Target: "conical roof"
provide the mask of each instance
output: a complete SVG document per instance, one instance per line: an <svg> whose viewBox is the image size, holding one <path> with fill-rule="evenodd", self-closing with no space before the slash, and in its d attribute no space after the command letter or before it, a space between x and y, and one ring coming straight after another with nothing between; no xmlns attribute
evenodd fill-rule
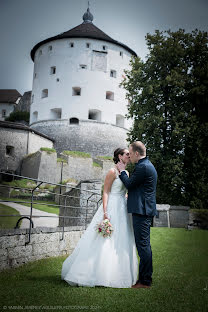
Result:
<svg viewBox="0 0 208 312"><path fill-rule="evenodd" d="M85 21L81 24L69 30L58 35L44 40L35 45L31 51L31 57L34 62L34 56L37 49L44 44L52 41L61 39L70 38L87 38L92 39L101 40L116 44L129 51L132 55L137 56L137 54L131 49L127 46L113 39L106 34L92 23L93 17L88 8L87 12L83 15L83 20Z"/></svg>

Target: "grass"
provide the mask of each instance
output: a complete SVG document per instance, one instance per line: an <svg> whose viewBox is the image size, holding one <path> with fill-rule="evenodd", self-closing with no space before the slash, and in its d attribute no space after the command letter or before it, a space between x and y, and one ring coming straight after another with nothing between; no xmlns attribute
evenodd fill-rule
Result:
<svg viewBox="0 0 208 312"><path fill-rule="evenodd" d="M98 287L93 288L87 287L71 287L65 282L60 279L62 264L66 257L49 258L30 263L16 269L6 270L0 273L0 284L5 286L0 289L0 298L1 306L43 306L45 307L50 306L52 311L61 311L57 306L61 306L63 311L72 311L83 310L88 311L117 312L140 312L207 312L208 300L208 274L207 269L208 247L208 231L199 230L189 231L183 229L151 228L151 240L153 255L153 286L149 289L121 289Z"/></svg>
<svg viewBox="0 0 208 312"><path fill-rule="evenodd" d="M69 178L65 180L59 182L59 184L64 185L66 185L67 183L71 184L69 183L74 184L78 184L78 181L73 178Z"/></svg>
<svg viewBox="0 0 208 312"><path fill-rule="evenodd" d="M91 158L91 155L88 153L77 151L64 151L62 152L65 156L66 155L74 157L89 158Z"/></svg>
<svg viewBox="0 0 208 312"><path fill-rule="evenodd" d="M113 157L111 156L97 156L98 159L107 160L113 161Z"/></svg>
<svg viewBox="0 0 208 312"><path fill-rule="evenodd" d="M98 163L94 161L93 162L93 167L98 167L102 168L102 166Z"/></svg>
<svg viewBox="0 0 208 312"><path fill-rule="evenodd" d="M33 203L33 208L46 212L53 213L59 215L59 207L48 206L46 205L40 204L40 200L34 200ZM58 205L53 201L45 201L45 199L43 203L47 204L56 205ZM24 203L26 204L22 204L29 207L30 207L30 204Z"/></svg>
<svg viewBox="0 0 208 312"><path fill-rule="evenodd" d="M40 151L44 151L48 153L49 154L56 153L56 150L52 148L42 147L41 146Z"/></svg>
<svg viewBox="0 0 208 312"><path fill-rule="evenodd" d="M2 184L10 186L18 187L22 188L26 188L30 189L35 187L36 185L36 183L31 180L25 179L21 179L17 180L14 180L10 182L7 182L3 181Z"/></svg>
<svg viewBox="0 0 208 312"><path fill-rule="evenodd" d="M19 215L19 217L0 217L0 229L9 229L14 228L17 222L20 217L21 216L19 212L13 208L12 208L0 203L0 215L13 215L11 214ZM20 226L22 221L20 221L19 226Z"/></svg>
<svg viewBox="0 0 208 312"><path fill-rule="evenodd" d="M40 200L34 200L33 203L33 208L46 212L53 213L59 215L59 208L57 207L50 206L44 205L40 203ZM17 198L3 198L1 197L2 200L17 201L30 201L30 198L23 199ZM44 199L43 203L45 204L58 205L53 201L45 201ZM20 204L25 206L30 207L30 203L20 203Z"/></svg>
<svg viewBox="0 0 208 312"><path fill-rule="evenodd" d="M57 158L57 162L60 162L67 163L67 160L62 158Z"/></svg>

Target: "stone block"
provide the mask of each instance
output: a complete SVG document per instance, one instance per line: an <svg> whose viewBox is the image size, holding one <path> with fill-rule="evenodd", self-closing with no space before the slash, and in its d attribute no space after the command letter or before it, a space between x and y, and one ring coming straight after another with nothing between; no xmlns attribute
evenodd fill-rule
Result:
<svg viewBox="0 0 208 312"><path fill-rule="evenodd" d="M25 246L19 246L12 248L8 248L8 257L11 259L21 258L22 256L26 257L31 255L32 253L32 247L31 245L27 245Z"/></svg>
<svg viewBox="0 0 208 312"><path fill-rule="evenodd" d="M46 254L47 252L46 247L47 249L47 243L41 243L37 244L33 244L32 249L32 255L37 256L35 255L39 255Z"/></svg>

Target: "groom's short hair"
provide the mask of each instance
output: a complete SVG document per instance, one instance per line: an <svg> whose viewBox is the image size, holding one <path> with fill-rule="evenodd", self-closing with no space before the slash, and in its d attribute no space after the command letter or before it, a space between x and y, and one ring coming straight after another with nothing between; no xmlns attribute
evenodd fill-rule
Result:
<svg viewBox="0 0 208 312"><path fill-rule="evenodd" d="M146 156L146 148L144 144L140 141L136 141L130 144L130 147L131 145L133 151L136 152L136 151L142 156Z"/></svg>

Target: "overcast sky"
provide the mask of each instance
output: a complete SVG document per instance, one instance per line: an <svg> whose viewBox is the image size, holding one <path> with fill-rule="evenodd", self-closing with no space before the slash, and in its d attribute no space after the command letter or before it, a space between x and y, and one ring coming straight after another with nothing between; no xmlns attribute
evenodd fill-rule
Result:
<svg viewBox="0 0 208 312"><path fill-rule="evenodd" d="M52 36L57 35L74 27L82 23L82 17L87 8L88 0L0 0L0 89L17 89L21 94L32 89L33 66L33 62L30 57L30 52L34 45L43 40ZM154 33L155 29L176 31L180 28L184 28L188 33L197 28L206 31L208 30L208 0L90 0L90 10L94 17L93 23L112 38L125 44L135 51L143 60L147 54L145 35L148 33Z"/></svg>

